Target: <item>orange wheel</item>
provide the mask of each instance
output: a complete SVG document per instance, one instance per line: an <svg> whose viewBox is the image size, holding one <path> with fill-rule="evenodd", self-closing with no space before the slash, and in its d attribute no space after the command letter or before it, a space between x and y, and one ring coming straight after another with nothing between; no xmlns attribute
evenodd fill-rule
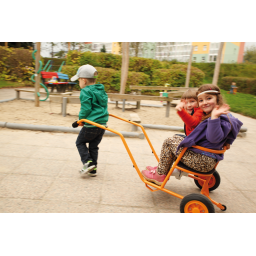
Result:
<svg viewBox="0 0 256 256"><path fill-rule="evenodd" d="M215 212L214 207L211 201L205 196L201 194L192 194L185 196L182 200L180 206L180 212L183 213L213 213Z"/></svg>
<svg viewBox="0 0 256 256"><path fill-rule="evenodd" d="M208 184L209 191L213 191L213 190L217 189L220 184L221 179L220 176L216 170L211 177L211 178ZM199 187L198 188L202 189L203 184L204 182L202 181L194 180L195 184ZM205 179L205 177L203 176L195 176L203 179Z"/></svg>
<svg viewBox="0 0 256 256"><path fill-rule="evenodd" d="M208 209L202 202L195 200L193 200L189 202L185 205L184 212L187 213L209 213L208 210Z"/></svg>

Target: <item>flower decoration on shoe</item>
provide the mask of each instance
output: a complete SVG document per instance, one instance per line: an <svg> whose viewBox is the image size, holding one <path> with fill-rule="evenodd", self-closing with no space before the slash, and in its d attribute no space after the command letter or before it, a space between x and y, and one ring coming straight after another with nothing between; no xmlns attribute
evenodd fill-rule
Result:
<svg viewBox="0 0 256 256"><path fill-rule="evenodd" d="M164 180L166 177L166 175L159 175L156 170L157 169L151 169L150 171L146 170L144 170L141 172L144 178L148 181L150 181L158 185L161 185Z"/></svg>
<svg viewBox="0 0 256 256"><path fill-rule="evenodd" d="M153 167L151 166L146 166L146 170L151 171L151 170L155 170L156 171L158 166Z"/></svg>

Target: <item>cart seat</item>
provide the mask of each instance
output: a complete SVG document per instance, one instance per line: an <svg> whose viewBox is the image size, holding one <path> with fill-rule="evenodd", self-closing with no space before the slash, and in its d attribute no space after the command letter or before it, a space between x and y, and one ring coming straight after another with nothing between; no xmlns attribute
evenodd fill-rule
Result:
<svg viewBox="0 0 256 256"><path fill-rule="evenodd" d="M200 172L193 169L185 165L184 163L180 162L177 164L177 166L192 172L197 173L202 175L204 174L208 175L213 173L215 172L215 168L208 172Z"/></svg>

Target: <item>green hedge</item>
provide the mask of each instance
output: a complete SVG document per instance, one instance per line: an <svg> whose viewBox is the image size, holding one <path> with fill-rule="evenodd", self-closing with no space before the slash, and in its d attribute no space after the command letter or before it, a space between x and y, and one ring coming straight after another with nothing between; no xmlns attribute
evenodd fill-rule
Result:
<svg viewBox="0 0 256 256"><path fill-rule="evenodd" d="M0 78L6 80L21 82L25 80L29 80L31 76L34 72L35 63L33 60L32 55L32 51L27 49L16 48L12 48L0 46Z"/></svg>
<svg viewBox="0 0 256 256"><path fill-rule="evenodd" d="M45 58L47 57L43 58L43 64L45 65L49 60L53 61L53 65L56 66L60 66L64 60L66 64L66 59L64 58Z"/></svg>
<svg viewBox="0 0 256 256"><path fill-rule="evenodd" d="M118 92L120 91L121 71L108 68L96 67L98 74L97 82L100 83L104 84L106 92ZM129 86L132 85L137 85L146 86L150 85L150 80L149 76L141 72L128 72L128 77L125 92L130 92L130 90ZM74 76L77 72L79 66L72 66L68 65L70 66L64 66L61 72L66 74L70 77Z"/></svg>
<svg viewBox="0 0 256 256"><path fill-rule="evenodd" d="M242 63L238 64L233 64L221 63L219 77L219 84L223 77L229 76L236 77L241 77L256 78L256 65L252 64L246 64ZM192 63L192 66L195 67L199 68L201 70L205 73L205 79L208 80L212 81L214 73L215 65L215 63Z"/></svg>
<svg viewBox="0 0 256 256"><path fill-rule="evenodd" d="M221 80L220 88L229 91L232 83L233 82L235 82L237 87L238 87L238 92L246 93L249 94L256 95L256 78L237 77L232 77L228 76L230 77L223 77Z"/></svg>
<svg viewBox="0 0 256 256"><path fill-rule="evenodd" d="M187 65L175 64L169 67L171 68L169 69L157 69L153 70L151 85L156 86L164 86L165 83L169 83L171 87L180 87L185 86L187 67ZM201 85L202 85L205 76L203 72L195 67L191 67L190 83L189 84L190 87L197 87Z"/></svg>
<svg viewBox="0 0 256 256"><path fill-rule="evenodd" d="M75 50L73 51L69 51L67 55L67 65L82 65L89 64L96 67L111 68L116 70L120 70L121 69L122 61L122 57L123 56L114 54L106 53L79 52ZM153 59L136 57L130 57L129 60L129 71L140 72L142 72L150 76L152 75L153 69L156 69L163 68L163 65L161 61Z"/></svg>

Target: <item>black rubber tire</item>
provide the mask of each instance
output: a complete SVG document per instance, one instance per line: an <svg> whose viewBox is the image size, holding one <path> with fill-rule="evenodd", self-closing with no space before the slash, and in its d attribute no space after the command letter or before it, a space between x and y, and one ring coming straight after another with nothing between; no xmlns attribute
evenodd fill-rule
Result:
<svg viewBox="0 0 256 256"><path fill-rule="evenodd" d="M210 192L218 188L220 184L221 180L221 179L219 174L216 170L213 174L214 177L216 182L215 183L213 187L209 188L209 190ZM196 181L194 178L194 181L198 188L200 188L201 191L202 187L199 183L197 179ZM198 177L197 175L196 177Z"/></svg>
<svg viewBox="0 0 256 256"><path fill-rule="evenodd" d="M222 204L222 206L226 207L222 210L221 208L222 211L226 211L227 209L226 205Z"/></svg>
<svg viewBox="0 0 256 256"><path fill-rule="evenodd" d="M213 205L211 201L205 196L201 194L197 194L193 193L188 195L183 198L180 204L180 212L183 213L184 213L184 209L187 203L191 201L196 200L202 202L207 208L209 213L215 213L215 210Z"/></svg>

